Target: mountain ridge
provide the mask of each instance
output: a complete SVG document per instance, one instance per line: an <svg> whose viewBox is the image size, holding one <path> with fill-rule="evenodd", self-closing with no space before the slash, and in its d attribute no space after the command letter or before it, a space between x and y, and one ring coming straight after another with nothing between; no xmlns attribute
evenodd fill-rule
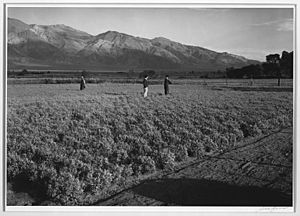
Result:
<svg viewBox="0 0 300 216"><path fill-rule="evenodd" d="M30 68L32 64L37 64L52 67L74 66L74 68L105 67L115 67L127 69L137 68L141 69L146 68L160 69L197 70L204 70L209 71L223 70L228 67L241 67L258 62L258 61L225 52L222 53L207 49L202 47L182 44L163 37L156 37L152 39L137 37L131 35L110 30L96 35L92 35L63 24L46 25L28 24L13 18L8 18L8 64L9 68L27 67Z"/></svg>

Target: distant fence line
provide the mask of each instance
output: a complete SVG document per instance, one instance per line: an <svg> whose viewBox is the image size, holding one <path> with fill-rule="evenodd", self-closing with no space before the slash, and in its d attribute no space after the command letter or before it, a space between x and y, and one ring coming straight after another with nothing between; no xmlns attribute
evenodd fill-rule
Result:
<svg viewBox="0 0 300 216"><path fill-rule="evenodd" d="M252 79L254 80L248 79L213 79L173 79L173 85L192 85L215 86L257 86L264 87L277 86L277 79ZM80 78L8 78L7 83L10 84L63 84L80 83ZM108 79L86 78L86 82L91 84L112 83L122 83L141 84L143 80L139 79L133 79L127 78L129 79L120 78ZM289 87L293 87L293 79L281 79L281 86ZM159 85L163 83L163 79L149 79L150 85Z"/></svg>
<svg viewBox="0 0 300 216"><path fill-rule="evenodd" d="M202 82L204 85L223 86L267 86L277 86L278 84L278 80L276 79L226 79L203 79ZM288 86L292 87L293 85L293 79L281 79L281 86Z"/></svg>

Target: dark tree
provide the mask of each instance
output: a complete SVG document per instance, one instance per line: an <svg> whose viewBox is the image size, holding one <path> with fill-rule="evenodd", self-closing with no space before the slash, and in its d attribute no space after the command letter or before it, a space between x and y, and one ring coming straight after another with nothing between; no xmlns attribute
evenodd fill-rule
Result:
<svg viewBox="0 0 300 216"><path fill-rule="evenodd" d="M280 65L281 73L287 77L289 78L293 78L293 52L287 53L289 52L283 51L282 54L280 61Z"/></svg>
<svg viewBox="0 0 300 216"><path fill-rule="evenodd" d="M245 78L277 78L278 80L278 86L280 86L280 82L282 77L287 78L293 78L293 52L287 53L289 52L284 51L283 50L281 58L279 54L270 54L266 56L266 62L261 63L263 64L250 65L240 68L226 68L225 74L225 78L234 78L238 79Z"/></svg>
<svg viewBox="0 0 300 216"><path fill-rule="evenodd" d="M270 54L266 56L266 62L269 63L278 64L280 60L280 55L278 54Z"/></svg>
<svg viewBox="0 0 300 216"><path fill-rule="evenodd" d="M278 81L278 86L280 86L281 73L280 68L280 55L278 54L271 54L266 56L266 60L267 64L272 65L272 68L276 74Z"/></svg>

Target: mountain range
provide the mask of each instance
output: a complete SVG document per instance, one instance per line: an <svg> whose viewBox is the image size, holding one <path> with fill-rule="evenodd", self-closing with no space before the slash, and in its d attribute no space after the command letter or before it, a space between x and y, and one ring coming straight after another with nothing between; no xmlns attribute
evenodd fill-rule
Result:
<svg viewBox="0 0 300 216"><path fill-rule="evenodd" d="M28 24L16 19L8 18L8 34L7 38L8 56L8 65L9 69L31 68L48 69L62 68L83 69L114 69L123 70L136 69L187 70L210 71L223 70L228 67L242 67L251 64L256 64L260 62L248 59L244 57L224 52L216 52L211 50L196 46L185 45L162 37L157 37L153 39L149 39L137 37L114 31L109 31L96 35L91 35L87 33L62 24L52 25L44 25Z"/></svg>

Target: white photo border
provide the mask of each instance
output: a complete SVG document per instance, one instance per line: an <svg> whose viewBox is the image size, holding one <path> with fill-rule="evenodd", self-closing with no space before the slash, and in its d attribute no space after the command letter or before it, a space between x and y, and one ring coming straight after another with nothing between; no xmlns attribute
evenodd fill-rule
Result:
<svg viewBox="0 0 300 216"><path fill-rule="evenodd" d="M267 0L259 1L249 0L247 1L243 0L239 1L235 0L230 1L226 0L195 1L173 0L166 0L163 2L156 0L149 1L149 0L141 2L136 0L130 1L111 0L113 1L95 0L86 2L81 0L65 1L54 0L50 1L34 0L30 1L18 0L2 0L0 11L2 19L2 30L0 36L1 41L2 39L1 47L3 47L0 60L3 70L0 74L0 81L2 88L0 88L1 101L0 112L1 119L0 124L0 136L2 145L1 150L2 159L0 163L1 170L0 175L2 186L0 190L3 196L0 196L1 208L1 215L40 215L41 213L49 215L95 215L100 213L107 215L158 215L162 214L183 215L187 214L218 215L239 215L243 214L250 215L286 215L300 215L298 195L300 194L298 183L300 177L297 165L300 161L296 155L300 155L300 151L297 145L300 133L298 126L299 118L298 114L299 110L298 87L299 79L297 72L299 61L298 53L299 47L297 40L299 25L299 20L298 11L299 3L295 0L283 0L275 1ZM293 130L294 134L293 151L293 207L123 207L81 206L6 206L6 119L7 109L6 105L7 91L6 62L7 56L6 43L7 11L7 7L91 7L114 8L205 8L294 8L294 76L293 85L294 89L293 93L294 103L294 121Z"/></svg>

